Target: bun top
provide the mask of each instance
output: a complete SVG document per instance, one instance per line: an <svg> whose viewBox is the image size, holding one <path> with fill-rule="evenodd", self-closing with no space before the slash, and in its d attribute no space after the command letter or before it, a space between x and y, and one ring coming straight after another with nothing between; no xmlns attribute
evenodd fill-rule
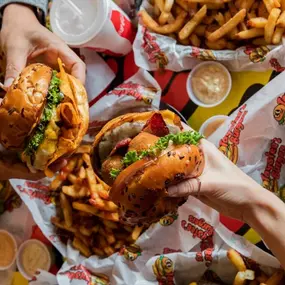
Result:
<svg viewBox="0 0 285 285"><path fill-rule="evenodd" d="M52 75L52 69L45 65L37 63L27 66L9 88L4 98L0 107L0 142L5 148L15 150L21 150L24 146L25 139L30 135L40 119L45 103Z"/></svg>

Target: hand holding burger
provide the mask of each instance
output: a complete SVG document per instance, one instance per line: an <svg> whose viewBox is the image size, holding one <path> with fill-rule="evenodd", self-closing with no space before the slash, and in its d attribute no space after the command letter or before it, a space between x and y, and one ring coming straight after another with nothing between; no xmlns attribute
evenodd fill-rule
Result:
<svg viewBox="0 0 285 285"><path fill-rule="evenodd" d="M107 123L95 139L94 146L95 166L105 182L111 186L110 193L110 199L118 205L122 223L129 225L148 225L159 220L163 216L171 212L176 212L179 206L185 203L187 199L183 198L169 198L167 188L188 178L198 177L202 173L204 166L204 156L199 146L199 142L202 136L195 131L182 132L182 126L179 118L173 113L169 111L161 111L159 112L152 112L129 114L119 117Z"/></svg>
<svg viewBox="0 0 285 285"><path fill-rule="evenodd" d="M59 72L43 64L31 64L24 69L9 88L0 106L0 142L6 149L17 153L21 160L29 169L31 173L44 172L48 176L53 176L53 169L51 166L58 162L62 158L67 157L78 147L87 130L89 121L89 112L87 95L85 89L79 80L66 73L60 59L58 59Z"/></svg>

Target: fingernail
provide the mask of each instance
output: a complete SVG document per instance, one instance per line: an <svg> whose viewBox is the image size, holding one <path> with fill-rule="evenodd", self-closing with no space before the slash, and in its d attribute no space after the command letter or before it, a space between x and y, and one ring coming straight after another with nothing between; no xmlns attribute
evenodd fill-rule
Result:
<svg viewBox="0 0 285 285"><path fill-rule="evenodd" d="M175 186L173 186L167 189L168 195L170 197L175 197L177 194L177 187Z"/></svg>
<svg viewBox="0 0 285 285"><path fill-rule="evenodd" d="M7 78L5 81L4 86L7 87L8 87L13 83L14 79L15 78L9 77L11 78Z"/></svg>

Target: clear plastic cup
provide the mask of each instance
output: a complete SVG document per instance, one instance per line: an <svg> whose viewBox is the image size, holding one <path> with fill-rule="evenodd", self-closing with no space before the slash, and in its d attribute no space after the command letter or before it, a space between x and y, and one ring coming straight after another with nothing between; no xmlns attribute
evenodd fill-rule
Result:
<svg viewBox="0 0 285 285"><path fill-rule="evenodd" d="M69 46L80 48L82 47L91 48L97 51L120 56L128 54L132 49L132 42L134 38L134 32L131 21L125 13L111 0L55 0L52 5L50 15L51 27L54 33L64 40Z"/></svg>

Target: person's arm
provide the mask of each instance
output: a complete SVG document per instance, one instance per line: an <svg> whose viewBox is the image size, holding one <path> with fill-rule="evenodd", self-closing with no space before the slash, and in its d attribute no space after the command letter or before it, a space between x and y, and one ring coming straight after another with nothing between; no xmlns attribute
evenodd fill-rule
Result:
<svg viewBox="0 0 285 285"><path fill-rule="evenodd" d="M285 206L283 202L277 197L269 191L266 191L261 193L263 195L258 195L254 201L251 208L250 208L245 217L246 222L257 232L258 232L264 241L271 250L282 265L285 268Z"/></svg>
<svg viewBox="0 0 285 285"><path fill-rule="evenodd" d="M0 0L0 10L6 6L13 3L18 3L23 4L40 9L44 14L45 15L47 14L48 4L49 1L47 0L11 0Z"/></svg>
<svg viewBox="0 0 285 285"><path fill-rule="evenodd" d="M169 196L174 197L186 197L190 195L195 197L204 203L225 215L246 222L259 233L261 237L279 260L283 267L285 267L285 205L279 198L269 191L264 188L244 173L221 153L214 145L204 139L201 146L205 155L206 163L205 170L199 179L190 179L183 182L168 189Z"/></svg>

